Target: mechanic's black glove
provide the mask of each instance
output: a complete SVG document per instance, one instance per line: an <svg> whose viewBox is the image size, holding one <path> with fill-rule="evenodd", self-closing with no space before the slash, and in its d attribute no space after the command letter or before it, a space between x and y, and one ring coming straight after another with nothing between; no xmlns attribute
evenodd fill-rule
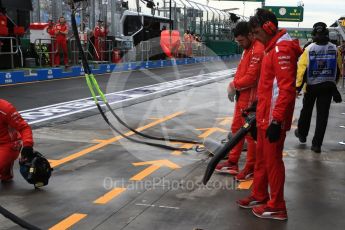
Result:
<svg viewBox="0 0 345 230"><path fill-rule="evenodd" d="M21 151L21 158L33 158L34 154L33 149L31 146L24 146Z"/></svg>
<svg viewBox="0 0 345 230"><path fill-rule="evenodd" d="M281 128L281 124L273 120L269 126L266 131L266 136L269 140L270 143L273 143L279 140L280 136Z"/></svg>
<svg viewBox="0 0 345 230"><path fill-rule="evenodd" d="M235 94L228 93L228 99L232 102L234 102L235 98Z"/></svg>
<svg viewBox="0 0 345 230"><path fill-rule="evenodd" d="M240 91L236 90L235 98L236 102L239 100L240 95Z"/></svg>
<svg viewBox="0 0 345 230"><path fill-rule="evenodd" d="M342 98L340 93L336 87L335 88L333 92L333 101L337 103L341 103L342 102Z"/></svg>

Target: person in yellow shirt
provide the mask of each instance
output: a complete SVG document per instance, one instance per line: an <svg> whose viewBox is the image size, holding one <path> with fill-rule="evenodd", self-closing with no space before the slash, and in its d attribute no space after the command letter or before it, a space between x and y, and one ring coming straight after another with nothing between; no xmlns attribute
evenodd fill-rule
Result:
<svg viewBox="0 0 345 230"><path fill-rule="evenodd" d="M296 82L297 94L302 90L304 83L306 83L303 101L303 105L298 122L298 127L295 131L295 134L301 143L306 143L311 121L312 113L315 102L317 111L316 124L315 133L312 142L311 150L317 153L320 153L327 125L329 113L329 110L332 99L336 102L341 102L341 97L337 89L336 84L339 79L341 71L341 55L336 46L329 42L329 32L326 24L322 22L314 23L312 34L313 38L313 43L306 47L298 62L298 66Z"/></svg>

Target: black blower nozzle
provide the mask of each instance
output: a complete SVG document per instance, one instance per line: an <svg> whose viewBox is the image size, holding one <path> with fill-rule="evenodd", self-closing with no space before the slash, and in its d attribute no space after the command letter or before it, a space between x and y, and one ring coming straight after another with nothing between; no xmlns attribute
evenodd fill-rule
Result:
<svg viewBox="0 0 345 230"><path fill-rule="evenodd" d="M235 146L240 142L251 129L255 125L256 121L256 117L255 114L251 114L247 116L246 122L234 135L230 140L220 147L219 147L214 151L214 155L207 167L203 178L203 183L205 186L211 177L217 165L229 152Z"/></svg>

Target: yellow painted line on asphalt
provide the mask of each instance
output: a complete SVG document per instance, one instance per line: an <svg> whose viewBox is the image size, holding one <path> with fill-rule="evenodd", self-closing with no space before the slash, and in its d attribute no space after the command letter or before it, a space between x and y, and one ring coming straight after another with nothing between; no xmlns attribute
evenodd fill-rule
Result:
<svg viewBox="0 0 345 230"><path fill-rule="evenodd" d="M250 180L246 181L240 182L238 186L237 185L237 189L243 190L247 190L250 189L251 185L252 187L253 181L254 180Z"/></svg>
<svg viewBox="0 0 345 230"><path fill-rule="evenodd" d="M118 196L126 190L126 188L116 188L112 190L104 195L93 202L93 203L98 204L105 204L112 200L114 198Z"/></svg>
<svg viewBox="0 0 345 230"><path fill-rule="evenodd" d="M133 163L134 166L139 166L150 165L150 166L142 171L131 178L130 179L130 180L139 181L143 179L157 170L163 166L168 167L172 169L176 169L181 168L180 166L168 160L164 159L165 160L160 160L143 162Z"/></svg>
<svg viewBox="0 0 345 230"><path fill-rule="evenodd" d="M187 149L191 148L196 144L186 143L181 146L179 147L182 148L186 148ZM182 154L182 151L174 150L176 151L174 151L170 154L175 155L177 156Z"/></svg>
<svg viewBox="0 0 345 230"><path fill-rule="evenodd" d="M227 131L221 128L217 127L214 127L210 128L203 128L197 129L195 130L203 131L205 131L198 136L200 138L206 138L212 134L216 132L227 132ZM183 148L190 148L194 146L196 144L186 143L175 142L173 143L179 144L183 144L183 145L179 147ZM170 154L178 156L182 154L182 151L175 150ZM200 147L204 147L203 145L199 145ZM221 119L225 119L223 118L218 118ZM229 117L225 118L228 119L228 118Z"/></svg>
<svg viewBox="0 0 345 230"><path fill-rule="evenodd" d="M154 172L160 168L162 167L158 165L152 165L150 166L139 173L131 178L130 180L139 181L143 179Z"/></svg>
<svg viewBox="0 0 345 230"><path fill-rule="evenodd" d="M120 135L106 140L100 141L102 140L96 140L101 142L83 150L58 160L49 160L52 162L51 167L56 167L83 156L91 152L95 151L115 142L124 138ZM185 112L181 111L164 117L160 119L143 126L136 129L138 131L142 131L146 129L150 128L181 115ZM128 132L123 135L127 136L130 136L134 134L134 132Z"/></svg>
<svg viewBox="0 0 345 230"><path fill-rule="evenodd" d="M51 160L48 160L50 164L51 165L55 164L59 161L58 160L54 160L50 159Z"/></svg>
<svg viewBox="0 0 345 230"><path fill-rule="evenodd" d="M65 219L49 229L50 230L64 230L69 229L74 225L87 216L86 214L74 213Z"/></svg>
<svg viewBox="0 0 345 230"><path fill-rule="evenodd" d="M218 118L216 119L220 121L219 124L224 126L228 125L232 125L231 124L233 120L233 117L231 116L229 117Z"/></svg>
<svg viewBox="0 0 345 230"><path fill-rule="evenodd" d="M212 134L216 132L224 132L222 133L228 132L227 130L217 127L214 127L210 128L204 128L196 129L200 131L206 131L197 137L201 138L206 138Z"/></svg>
<svg viewBox="0 0 345 230"><path fill-rule="evenodd" d="M103 143L106 141L103 139L94 139L93 142L98 143Z"/></svg>

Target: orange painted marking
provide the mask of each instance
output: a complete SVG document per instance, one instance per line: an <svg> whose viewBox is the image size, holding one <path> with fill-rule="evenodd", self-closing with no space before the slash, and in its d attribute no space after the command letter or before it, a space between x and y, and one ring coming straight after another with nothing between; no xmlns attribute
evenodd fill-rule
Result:
<svg viewBox="0 0 345 230"><path fill-rule="evenodd" d="M250 189L251 185L252 187L253 181L254 180L247 180L249 181L240 182L237 188L238 189L242 190L246 190Z"/></svg>
<svg viewBox="0 0 345 230"><path fill-rule="evenodd" d="M188 148L186 149L191 148L195 145L193 144L186 143L183 145L179 147L184 148ZM174 150L176 151L174 151L170 154L175 155L181 155L182 153L182 151Z"/></svg>
<svg viewBox="0 0 345 230"><path fill-rule="evenodd" d="M107 141L108 140L98 139L94 139L93 142L98 143L103 143Z"/></svg>
<svg viewBox="0 0 345 230"><path fill-rule="evenodd" d="M223 126L227 125L231 125L232 121L233 121L233 117L231 115L230 117L218 118L216 119L221 121L218 123L221 125L225 125Z"/></svg>
<svg viewBox="0 0 345 230"><path fill-rule="evenodd" d="M116 188L112 190L104 195L93 202L93 203L98 204L105 204L112 200L113 199L118 196L127 189L125 188Z"/></svg>
<svg viewBox="0 0 345 230"><path fill-rule="evenodd" d="M133 163L134 166L137 166L152 165L150 166L144 170L132 177L130 180L140 181L160 168L164 166L173 169L177 169L181 167L178 165L168 160L159 160L155 161L151 161L143 162Z"/></svg>
<svg viewBox="0 0 345 230"><path fill-rule="evenodd" d="M87 216L86 214L74 213L65 219L49 229L50 230L64 230L68 229L72 226L79 222L79 221L83 219Z"/></svg>
<svg viewBox="0 0 345 230"><path fill-rule="evenodd" d="M48 160L51 165L55 164L58 160Z"/></svg>
<svg viewBox="0 0 345 230"><path fill-rule="evenodd" d="M201 138L206 138L212 134L216 132L222 132L224 133L229 131L226 130L221 128L215 127L211 127L213 128L208 128L196 129L201 131L205 130L206 131L197 137Z"/></svg>
<svg viewBox="0 0 345 230"><path fill-rule="evenodd" d="M157 170L162 166L156 165L152 165L150 166L136 175L131 178L130 180L139 181L143 179Z"/></svg>
<svg viewBox="0 0 345 230"><path fill-rule="evenodd" d="M123 137L121 136L117 136L110 139L104 140L97 140L102 142L95 145L85 149L81 151L70 155L64 158L57 160L49 160L52 161L51 167L56 167L68 162L74 160L87 154L91 152L95 151L104 147L119 140L123 139ZM184 113L185 112L177 112L175 113L170 115L143 126L136 129L138 131L142 131L149 128L153 127L168 120L172 119ZM124 134L126 136L130 136L134 134L133 132L128 132Z"/></svg>

